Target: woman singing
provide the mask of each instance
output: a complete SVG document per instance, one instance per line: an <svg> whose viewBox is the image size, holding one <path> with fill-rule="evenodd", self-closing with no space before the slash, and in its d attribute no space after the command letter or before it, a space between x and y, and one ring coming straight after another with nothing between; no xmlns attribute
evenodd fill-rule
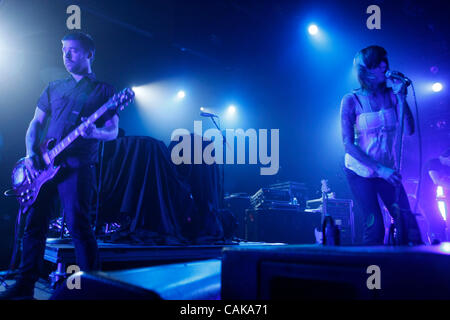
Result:
<svg viewBox="0 0 450 320"><path fill-rule="evenodd" d="M407 196L403 187L398 169L398 161L397 148L401 138L399 117L403 107L404 113L404 133L410 135L414 133L414 120L410 109L406 102L406 86L400 81L393 83L391 87L387 87L387 80L385 74L389 67L386 50L378 46L370 46L357 53L354 62L361 88L344 96L341 103L341 122L345 155L345 171L355 200L362 211L364 223L363 243L367 245L380 245L384 243L385 229L382 214L378 199L379 196L393 218L398 228L402 225L401 237L397 240L402 244L412 243L417 244L422 243L415 218L411 212Z"/></svg>

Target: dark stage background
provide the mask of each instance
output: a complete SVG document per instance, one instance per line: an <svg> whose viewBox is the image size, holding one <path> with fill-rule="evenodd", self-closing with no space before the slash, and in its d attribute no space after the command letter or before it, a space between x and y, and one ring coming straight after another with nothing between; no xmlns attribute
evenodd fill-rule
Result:
<svg viewBox="0 0 450 320"><path fill-rule="evenodd" d="M105 1L3 0L0 4L0 187L2 191L9 187L10 172L16 160L25 154L24 136L34 111L37 99L47 82L66 76L62 61L60 40L66 32L67 6L77 3L81 8L81 30L92 35L96 41L97 53L93 68L98 77L112 84L118 89L127 86L149 86L159 93L150 107L137 103L121 113L120 125L128 135L150 136L169 145L171 132L178 127L193 130L193 120L201 120L198 113L201 106L218 113L231 103L237 106L236 118L224 118L221 124L225 128L280 128L280 170L276 176L260 176L259 165L226 165L225 170L225 193L244 192L253 193L262 186L287 180L304 182L309 186L311 198L319 196L320 180L326 177L339 198L351 198L342 170L343 150L340 137L339 108L342 96L358 85L352 73L352 62L355 52L369 45L377 44L385 47L389 54L391 68L405 73L415 81L423 136L424 160L434 157L448 147L450 114L448 106L449 94L444 84L448 83L450 46L447 1L360 1L264 1L252 0L182 1ZM14 199L0 198L0 267L6 267L11 246L16 205ZM418 143L415 135L406 139L403 172L406 187L411 193L415 184L408 179L418 179ZM382 30L368 30L366 26L366 8L374 3L381 7ZM324 41L316 41L307 34L307 25L314 21L324 33ZM181 89L185 90L186 97L180 104L165 98ZM443 82L444 90L434 95L428 88L435 81ZM203 130L213 126L204 119ZM414 104L410 93L409 103Z"/></svg>

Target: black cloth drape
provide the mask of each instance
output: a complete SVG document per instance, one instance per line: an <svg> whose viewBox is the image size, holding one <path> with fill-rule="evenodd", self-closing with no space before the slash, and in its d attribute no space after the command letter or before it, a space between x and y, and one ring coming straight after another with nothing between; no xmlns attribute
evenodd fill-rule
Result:
<svg viewBox="0 0 450 320"><path fill-rule="evenodd" d="M179 178L186 184L189 185L194 202L196 214L193 217L193 223L191 231L195 236L197 243L207 243L219 238L223 238L222 215L220 210L223 206L223 177L217 164L208 165L204 163L200 164L194 164L194 157L191 153L191 164L181 164L176 166ZM194 134L183 137L191 140L191 151L194 151ZM200 136L202 143L202 152L211 141L204 141ZM168 148L170 153L177 142L172 141Z"/></svg>
<svg viewBox="0 0 450 320"><path fill-rule="evenodd" d="M99 220L103 222L119 222L121 226L118 232L112 233L111 240L155 244L185 244L201 242L207 239L214 242L221 239L223 235L222 228L217 217L219 205L219 188L216 174L217 168L201 168L193 166L187 170L172 163L169 150L163 142L149 137L136 137L124 137L105 143L102 174L102 187L100 195Z"/></svg>

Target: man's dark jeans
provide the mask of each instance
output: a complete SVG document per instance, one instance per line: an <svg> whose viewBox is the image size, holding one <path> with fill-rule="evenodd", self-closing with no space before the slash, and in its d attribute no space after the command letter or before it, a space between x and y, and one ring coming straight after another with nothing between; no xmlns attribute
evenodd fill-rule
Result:
<svg viewBox="0 0 450 320"><path fill-rule="evenodd" d="M396 189L392 184L381 178L365 178L359 176L349 169L344 168L354 199L361 211L364 221L363 244L368 245L382 245L384 241L385 229L383 217L378 198L379 196L397 225L401 224L406 227L402 239L400 239L401 244L406 244L410 239L416 243L421 242L419 229L416 220L411 211L407 196L403 186L401 184L398 188L399 194L398 207L396 201ZM398 212L403 212L399 216Z"/></svg>
<svg viewBox="0 0 450 320"><path fill-rule="evenodd" d="M62 168L58 173L54 180L47 182L42 188L37 200L26 214L26 222L22 247L22 259L20 267L20 274L19 279L29 282L37 282L41 266L43 262L47 233L49 228L49 221L54 209L55 197L59 196L64 212L66 222L74 243L77 263L81 270L87 271L91 270L95 270L99 268L98 248L94 233L90 225L89 212L89 207L93 188L95 184L95 167L92 165L88 165L78 168Z"/></svg>

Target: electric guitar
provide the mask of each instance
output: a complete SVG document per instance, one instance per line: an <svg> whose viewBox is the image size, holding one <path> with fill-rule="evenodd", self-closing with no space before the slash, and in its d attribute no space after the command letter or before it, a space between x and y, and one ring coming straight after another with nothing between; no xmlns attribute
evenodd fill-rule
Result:
<svg viewBox="0 0 450 320"><path fill-rule="evenodd" d="M111 109L116 110L123 110L134 98L134 93L131 89L127 88L112 97L95 112L78 126L57 144L55 139L46 139L40 146L40 155L45 165L38 171L28 165L30 159L22 158L16 163L12 173L12 188L14 192L14 196L18 199L22 212L26 212L29 207L35 202L41 189L44 184L54 178L61 166L55 166L55 158L74 141L92 124L106 112Z"/></svg>

